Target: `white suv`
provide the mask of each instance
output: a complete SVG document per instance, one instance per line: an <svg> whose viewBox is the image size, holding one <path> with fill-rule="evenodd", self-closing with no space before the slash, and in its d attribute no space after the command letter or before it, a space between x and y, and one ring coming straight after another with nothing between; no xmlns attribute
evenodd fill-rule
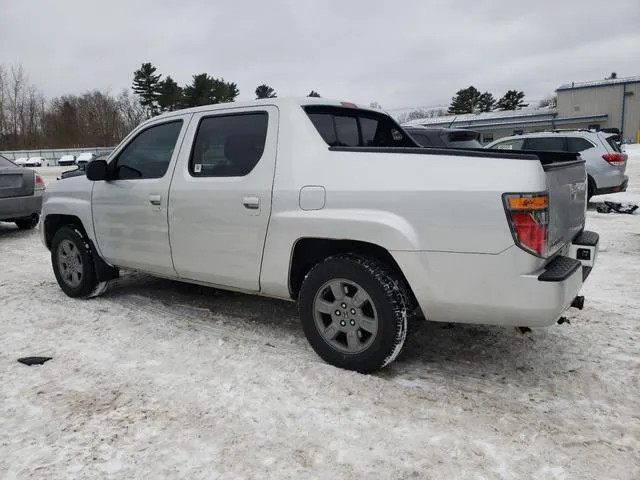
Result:
<svg viewBox="0 0 640 480"><path fill-rule="evenodd" d="M624 173L626 168L627 155L622 152L615 140L615 134L585 130L574 130L572 131L556 131L532 133L502 138L487 145L486 148L514 150L545 151L566 151L579 154L586 162L586 168L588 176L588 198L597 195L621 192L627 190L628 178Z"/></svg>

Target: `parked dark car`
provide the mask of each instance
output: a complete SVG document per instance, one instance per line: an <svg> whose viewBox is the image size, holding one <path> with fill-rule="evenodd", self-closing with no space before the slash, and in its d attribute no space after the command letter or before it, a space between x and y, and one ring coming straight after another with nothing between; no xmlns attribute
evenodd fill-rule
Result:
<svg viewBox="0 0 640 480"><path fill-rule="evenodd" d="M416 126L404 127L404 129L419 144L424 147L441 148L483 148L479 140L480 133L475 131L462 129L446 128L433 128Z"/></svg>
<svg viewBox="0 0 640 480"><path fill-rule="evenodd" d="M18 166L4 157L0 155L0 221L13 222L21 229L32 229L38 224L45 187L43 180L34 170Z"/></svg>

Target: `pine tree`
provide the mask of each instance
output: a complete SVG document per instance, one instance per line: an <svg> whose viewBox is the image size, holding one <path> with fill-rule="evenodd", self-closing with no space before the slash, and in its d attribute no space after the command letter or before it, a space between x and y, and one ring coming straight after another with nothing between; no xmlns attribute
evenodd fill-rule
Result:
<svg viewBox="0 0 640 480"><path fill-rule="evenodd" d="M453 114L458 114L473 113L477 106L481 93L475 87L471 86L467 88L459 90L453 98L451 104L448 109L448 113Z"/></svg>
<svg viewBox="0 0 640 480"><path fill-rule="evenodd" d="M182 107L182 94L183 96L182 88L168 75L159 85L159 90L158 103L160 111L173 111Z"/></svg>
<svg viewBox="0 0 640 480"><path fill-rule="evenodd" d="M157 68L149 62L142 64L140 68L134 72L134 77L132 89L140 98L140 103L147 111L149 116L153 116L159 114L158 98L160 94L160 74L155 74Z"/></svg>
<svg viewBox="0 0 640 480"><path fill-rule="evenodd" d="M495 108L496 102L492 94L488 92L484 92L479 96L476 106L479 112L491 112Z"/></svg>
<svg viewBox="0 0 640 480"><path fill-rule="evenodd" d="M308 97L312 97L319 98L321 97L319 93L313 90L308 94Z"/></svg>
<svg viewBox="0 0 640 480"><path fill-rule="evenodd" d="M265 84L263 84L259 86L255 89L256 100L257 99L275 98L277 96L275 90L271 87Z"/></svg>
<svg viewBox="0 0 640 480"><path fill-rule="evenodd" d="M523 100L525 95L523 91L512 90L508 90L502 98L498 101L496 105L498 109L505 110L518 110L529 105L523 102Z"/></svg>
<svg viewBox="0 0 640 480"><path fill-rule="evenodd" d="M239 91L236 84L231 82L226 82L222 79L213 78L205 73L193 76L192 84L183 87L183 102L185 107L190 107L220 103L233 102L239 94Z"/></svg>

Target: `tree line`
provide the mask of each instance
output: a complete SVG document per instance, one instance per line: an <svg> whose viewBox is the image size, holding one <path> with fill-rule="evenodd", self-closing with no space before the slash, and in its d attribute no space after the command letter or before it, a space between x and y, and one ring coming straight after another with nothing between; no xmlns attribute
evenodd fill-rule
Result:
<svg viewBox="0 0 640 480"><path fill-rule="evenodd" d="M132 87L133 92L137 95L141 104L149 117L157 115L163 112L211 104L234 102L240 93L236 83L226 81L222 78L216 78L206 73L202 73L193 75L190 83L180 87L170 75L163 78L154 65L150 62L141 63L140 68L134 71ZM255 99L276 98L277 94L273 87L266 84L257 85L255 92ZM308 97L320 97L319 93L311 89Z"/></svg>
<svg viewBox="0 0 640 480"><path fill-rule="evenodd" d="M124 89L115 94L105 90L91 90L78 95L69 94L47 99L39 89L29 81L26 71L21 64L11 65L0 64L0 151L8 150L51 148L72 148L114 146L142 121L161 112L202 105L235 101L240 92L236 83L213 77L205 73L194 75L189 85L179 86L169 74L163 78L151 63L144 63L134 72L133 95L130 89ZM255 89L256 98L273 98L277 95L273 87L263 84ZM313 89L307 96L320 97Z"/></svg>
<svg viewBox="0 0 640 480"><path fill-rule="evenodd" d="M491 92L481 92L472 85L466 88L458 90L452 100L447 111L448 114L456 114L477 113L490 112L496 110L508 111L509 110L518 110L529 105L523 101L525 96L524 91L512 90L508 90L500 99L496 100Z"/></svg>
<svg viewBox="0 0 640 480"><path fill-rule="evenodd" d="M525 95L523 91L515 90L508 90L501 98L496 99L493 94L487 91L482 92L472 85L468 87L458 90L452 98L448 108L442 107L427 109L418 108L401 114L397 119L401 123L417 119L430 118L451 115L457 115L473 113L483 113L495 111L501 111L518 110L530 105L524 101ZM556 101L555 96L544 99L539 104L540 107L553 105Z"/></svg>
<svg viewBox="0 0 640 480"><path fill-rule="evenodd" d="M92 90L79 95L64 95L48 100L38 88L29 82L26 72L21 65L7 66L0 64L0 150L113 146L146 117L145 111L136 97L126 89L115 95L108 91Z"/></svg>

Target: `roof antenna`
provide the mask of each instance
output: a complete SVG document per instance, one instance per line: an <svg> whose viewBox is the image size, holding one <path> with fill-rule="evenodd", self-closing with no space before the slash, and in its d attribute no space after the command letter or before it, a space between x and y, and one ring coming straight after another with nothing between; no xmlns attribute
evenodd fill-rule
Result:
<svg viewBox="0 0 640 480"><path fill-rule="evenodd" d="M451 127L457 118L457 115L456 115L451 122L448 127L448 128L452 128Z"/></svg>

